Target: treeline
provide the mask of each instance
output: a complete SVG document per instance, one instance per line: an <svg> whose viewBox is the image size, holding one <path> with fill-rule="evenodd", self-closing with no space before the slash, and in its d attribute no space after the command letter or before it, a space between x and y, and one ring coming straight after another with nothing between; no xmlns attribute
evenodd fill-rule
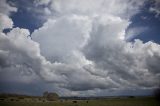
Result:
<svg viewBox="0 0 160 106"><path fill-rule="evenodd" d="M1 100L6 100L10 98L11 98L12 101L17 100L24 100L28 99L32 100L36 100L51 101L55 101L59 99L59 95L57 93L51 92L44 92L42 96L35 96L27 95L17 94L3 93L0 94L0 100L3 101Z"/></svg>
<svg viewBox="0 0 160 106"><path fill-rule="evenodd" d="M42 97L40 96L33 96L27 95L17 94L5 93L1 93L0 96L0 98L5 98L12 97L16 97L29 98L33 98Z"/></svg>

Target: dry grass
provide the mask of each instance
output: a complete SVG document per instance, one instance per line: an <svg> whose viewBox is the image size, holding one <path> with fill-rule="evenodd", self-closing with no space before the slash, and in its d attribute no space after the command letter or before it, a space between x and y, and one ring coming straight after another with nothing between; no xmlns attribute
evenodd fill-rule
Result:
<svg viewBox="0 0 160 106"><path fill-rule="evenodd" d="M88 103L87 100L78 100L75 104L72 100L64 101L51 101L53 102L45 101L0 101L0 106L160 106L157 101L153 98L128 98L124 99L125 98L121 99L110 99L94 100L88 100Z"/></svg>

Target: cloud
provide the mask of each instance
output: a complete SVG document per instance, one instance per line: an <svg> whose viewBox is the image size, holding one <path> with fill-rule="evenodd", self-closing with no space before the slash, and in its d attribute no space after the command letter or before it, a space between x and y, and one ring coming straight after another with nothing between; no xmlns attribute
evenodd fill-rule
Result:
<svg viewBox="0 0 160 106"><path fill-rule="evenodd" d="M97 14L112 14L120 16L126 14L126 12L128 16L130 16L137 12L139 6L143 4L143 0L140 2L135 1L137 0L130 0L132 1L126 0L111 0L113 1L107 0L98 0L100 1L94 0L80 0L82 1L74 0L76 1L69 0L65 1L61 0L52 0L51 9L52 9L57 12L61 14L77 13L90 15Z"/></svg>
<svg viewBox="0 0 160 106"><path fill-rule="evenodd" d="M126 40L130 40L138 36L144 32L150 29L147 27L132 27L134 28L129 28L126 32L125 38Z"/></svg>
<svg viewBox="0 0 160 106"><path fill-rule="evenodd" d="M58 16L69 14L78 14L89 15L106 14L111 14L116 16L120 16L123 17L128 18L132 16L138 12L140 7L144 4L145 0L138 1L134 0L111 0L113 1L107 0L86 0L80 0L82 1L76 0L57 0L45 0L47 1L39 0L35 0L35 4L38 5L48 5L48 10L54 14L51 15Z"/></svg>
<svg viewBox="0 0 160 106"><path fill-rule="evenodd" d="M38 44L34 43L31 39L28 38L29 32L29 31L25 29L15 28L10 32L6 34L8 35L6 35L3 33L0 34L0 68L0 72L3 73L3 78L9 75L11 79L10 78L11 82L13 79L11 78L15 77L17 81L25 80L27 78L29 81L30 79L26 77L25 76L26 74L28 77L34 73L36 73L32 70L40 70L38 69L39 68L35 69L36 64L38 66L39 64L38 59L40 59L39 56L41 54L38 54L39 50L38 48ZM13 75L14 75L17 77L12 76ZM21 74L19 74L20 72ZM17 76L15 75L17 74ZM22 75L22 78L21 76ZM24 78L23 76L24 75Z"/></svg>
<svg viewBox="0 0 160 106"><path fill-rule="evenodd" d="M154 55L159 54L159 45L155 43L151 42L145 43L137 39L134 43L127 42L124 40L126 35L126 30L130 23L129 18L131 17L125 17L123 12L128 10L129 6L125 8L122 13L116 13L115 8L118 12L118 8L115 7L114 9L107 7L113 11L106 10L105 12L101 10L98 12L96 11L101 3L95 1L91 7L87 6L89 2L81 1L86 5L82 8L78 1L73 2L53 1L53 4L56 5L53 10L57 12L57 14L47 21L44 26L35 31L32 35L33 40L39 43L40 45L41 54L49 61L53 64L50 67L50 69L55 71L46 71L43 73L44 77L44 80L51 82L58 82L58 87L68 89L72 91L82 91L98 89L107 89L126 88L130 89L143 88L152 88L157 86L159 77L159 72L154 70L159 68L156 64L148 65L151 63L146 60L150 57L158 63L158 61ZM72 5L77 3L78 6ZM134 29L133 33L137 33ZM139 4L138 7L134 7L137 9L139 8ZM120 6L125 4L121 3ZM148 66L154 66L152 68ZM155 72L157 73L155 78ZM154 52L154 47L156 49ZM151 57L150 53L153 55ZM128 15L128 11L126 14Z"/></svg>
<svg viewBox="0 0 160 106"><path fill-rule="evenodd" d="M16 12L17 10L17 8L9 5L7 2L7 0L1 0L0 3L0 13L2 13L6 15L10 15L10 12Z"/></svg>
<svg viewBox="0 0 160 106"><path fill-rule="evenodd" d="M160 14L160 1L158 0L153 0L153 2L154 2L152 7L149 8L149 11L152 12L156 13L155 17L157 17L158 18Z"/></svg>
<svg viewBox="0 0 160 106"><path fill-rule="evenodd" d="M152 42L150 42L143 44L141 41L137 40L133 43L129 43L121 41L117 41L112 40L110 41L105 45L99 45L100 40L95 42L91 40L89 44L84 48L85 57L95 63L97 68L103 70L111 79L120 84L120 88L122 84L123 86L124 87L129 87L134 88L141 87L139 88L155 87L158 85L159 77L159 72L155 70L159 69L160 68L156 65L158 61L157 60L157 55L160 56L159 53L160 46L159 45ZM154 61L155 63L152 62Z"/></svg>
<svg viewBox="0 0 160 106"><path fill-rule="evenodd" d="M34 0L34 3L37 5L46 5L51 1L49 0L44 0L46 1L42 0Z"/></svg>
<svg viewBox="0 0 160 106"><path fill-rule="evenodd" d="M0 13L0 31L2 31L6 28L12 28L13 27L13 23L11 19L6 15Z"/></svg>
<svg viewBox="0 0 160 106"><path fill-rule="evenodd" d="M13 27L13 23L11 19L10 20L9 16L11 12L16 12L17 10L17 8L9 5L6 0L1 0L0 3L0 31L2 31L6 28L12 28Z"/></svg>
<svg viewBox="0 0 160 106"><path fill-rule="evenodd" d="M49 60L53 62L57 61L58 63L59 61L60 60L67 61L66 58L72 55L74 51L75 50L82 47L85 43L85 42L88 38L89 35L88 34L90 30L90 26L91 24L90 20L86 17L81 16L71 15L72 16L67 16L61 17L56 20L47 20L49 21L45 23L44 26L34 32L32 35L33 40L40 43L41 47L40 45L42 55L43 55ZM65 55L64 53L65 51ZM47 36L44 36L45 35ZM49 46L46 46L47 45Z"/></svg>
<svg viewBox="0 0 160 106"><path fill-rule="evenodd" d="M77 1L69 0L65 1L61 0L52 0L44 3L40 0L36 0L37 5L41 5L51 3L48 9L55 14L47 20L42 27L36 30L31 34L32 38L31 40L30 33L27 29L20 28L12 28L13 25L12 20L7 17L3 16L0 21L3 22L0 29L9 28L13 29L5 35L2 31L0 34L0 80L3 81L23 83L30 83L35 82L48 84L63 95L80 95L92 93L96 95L98 94L102 94L102 91L108 90L116 91L117 89L122 90L126 89L130 90L135 89L150 89L155 87L158 85L160 76L159 68L160 58L160 45L150 41L151 42L144 43L140 40L136 40L133 42L129 42L125 41L125 36L131 36L126 34L126 30L131 23L130 18L139 11L140 7L143 5L144 1L128 0L116 0L111 1L105 0L87 0ZM138 33L133 30L133 34ZM48 87L47 84L44 88ZM8 21L2 21L3 19Z"/></svg>

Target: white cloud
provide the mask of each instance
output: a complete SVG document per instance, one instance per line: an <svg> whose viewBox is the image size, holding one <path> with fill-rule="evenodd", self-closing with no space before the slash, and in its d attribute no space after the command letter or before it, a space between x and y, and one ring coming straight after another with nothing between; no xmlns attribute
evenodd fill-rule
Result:
<svg viewBox="0 0 160 106"><path fill-rule="evenodd" d="M121 87L129 87L133 88L140 87L154 87L158 85L159 77L159 71L155 71L160 68L157 64L158 60L157 59L160 55L159 51L160 47L159 45L152 42L149 42L144 44L140 41L138 40L134 42L136 43L128 43L123 41L119 41L115 40L107 41L107 44L103 45L98 45L100 44L98 43L102 41L98 41L91 40L89 44L84 48L84 51L86 58L95 63L97 67L107 73L107 76L110 76L111 79L120 84ZM153 62L149 61L154 61L154 64Z"/></svg>
<svg viewBox="0 0 160 106"><path fill-rule="evenodd" d="M68 14L81 14L90 15L105 14L109 14L121 16L125 17L129 17L136 13L137 13L139 6L141 6L143 4L144 0L139 1L133 0L111 0L113 1L107 0L86 0L80 0L82 1L76 0L50 0L51 2L51 9L55 12L56 12L61 15Z"/></svg>
<svg viewBox="0 0 160 106"><path fill-rule="evenodd" d="M12 28L13 27L13 23L11 19L7 16L3 14L0 13L0 31L1 31L6 28Z"/></svg>
<svg viewBox="0 0 160 106"><path fill-rule="evenodd" d="M150 64L146 59L150 58L150 54L152 54L152 60L158 62L155 59L154 55L158 54L159 58L159 45L152 42L145 43L145 44L138 40L133 43L131 43L124 41L125 35L125 31L130 23L129 18L134 14L130 15L128 13L127 11L132 10L133 5L130 7L123 2L119 6L125 5L126 7L122 12L116 7L108 6L105 7L106 11L101 10L97 12L97 10L102 2L96 1L91 3L94 5L88 6L92 1L88 2L83 1L80 3L77 1L72 2L70 1L53 1L53 10L57 12L58 16L54 16L45 23L43 27L35 31L32 35L33 40L39 43L42 55L49 61L53 64L49 66L52 71L47 70L42 72L44 79L50 82L59 82L59 87L77 91L91 90L99 88L100 89L105 89L126 88L130 89L137 88L151 88L157 86L158 81L159 77L159 72L152 69L152 68L157 69L159 65L147 65ZM134 9L138 9L141 3L135 2L139 5L134 5ZM156 47L157 51L151 51ZM117 2L112 2L116 5L118 5ZM155 71L158 74L155 78ZM129 17L125 17L125 14L129 15ZM137 33L134 29L133 34ZM106 5L115 5L111 3ZM118 13L115 12L118 11Z"/></svg>
<svg viewBox="0 0 160 106"><path fill-rule="evenodd" d="M6 15L10 15L10 12L16 12L17 10L17 8L15 7L10 6L7 2L7 0L0 0L0 13L2 13Z"/></svg>
<svg viewBox="0 0 160 106"><path fill-rule="evenodd" d="M142 6L144 1L128 0L115 0L111 1L107 0L84 0L80 1L76 0L52 0L44 3L36 1L37 5L47 4L47 3L51 2L51 7L48 9L56 14L49 18L47 22L40 28L34 31L32 35L32 40L29 36L29 30L18 28L13 28L10 33L5 34L1 32L0 35L0 70L1 80L6 80L18 82L32 82L42 80L55 85L55 89L62 92L66 95L81 95L85 92L86 95L90 93L97 94L104 90L128 89L147 88L152 88L157 86L160 76L159 68L160 49L160 45L152 42L143 43L141 40L137 40L133 43L124 41L127 32L125 32L130 23L130 18L139 11L140 6ZM1 29L8 28L8 27L12 28L13 23L10 19L4 16L4 22ZM11 79L6 79L8 77Z"/></svg>
<svg viewBox="0 0 160 106"><path fill-rule="evenodd" d="M44 26L34 32L32 35L33 40L38 42L40 43L41 53L48 59L53 62L56 61L63 60L64 62L67 61L66 58L71 56L75 50L82 47L85 43L89 36L88 34L89 34L91 23L88 17L78 16L74 15L70 15L70 16L61 17L56 20L47 20L49 21L45 23ZM65 51L65 55L64 53Z"/></svg>
<svg viewBox="0 0 160 106"><path fill-rule="evenodd" d="M6 0L1 0L0 3L0 31L1 31L6 28L12 28L13 27L13 23L11 19L10 20L9 16L11 12L16 12L17 10L17 8L15 7L10 6L7 2Z"/></svg>
<svg viewBox="0 0 160 106"><path fill-rule="evenodd" d="M1 74L2 72L4 76L2 77L4 78L6 77L8 81L8 78L7 76L10 76L11 79L9 79L11 82L15 78L16 81L20 81L31 80L30 77L34 77L33 78L35 77L31 76L33 72L34 73L36 73L32 70L35 70L35 66L33 65L39 65L39 63L37 61L41 59L39 56L41 55L37 53L39 52L38 44L34 43L32 40L27 38L28 34L29 36L29 31L25 29L14 28L13 30L6 35L3 33L0 34L0 68ZM14 75L16 75L17 73L17 76L13 77L11 76ZM24 76L27 75L28 77Z"/></svg>

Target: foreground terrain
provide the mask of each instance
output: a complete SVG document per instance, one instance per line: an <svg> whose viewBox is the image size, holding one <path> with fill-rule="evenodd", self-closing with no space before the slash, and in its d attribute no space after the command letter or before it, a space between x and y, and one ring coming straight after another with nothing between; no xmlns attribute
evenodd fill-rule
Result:
<svg viewBox="0 0 160 106"><path fill-rule="evenodd" d="M38 100L36 101L31 100L13 101L8 100L6 101L0 101L0 106L160 106L158 102L159 101L157 101L153 98L149 97L141 98L143 97L139 97L135 98L113 98L105 99L89 100L65 100L49 101Z"/></svg>

